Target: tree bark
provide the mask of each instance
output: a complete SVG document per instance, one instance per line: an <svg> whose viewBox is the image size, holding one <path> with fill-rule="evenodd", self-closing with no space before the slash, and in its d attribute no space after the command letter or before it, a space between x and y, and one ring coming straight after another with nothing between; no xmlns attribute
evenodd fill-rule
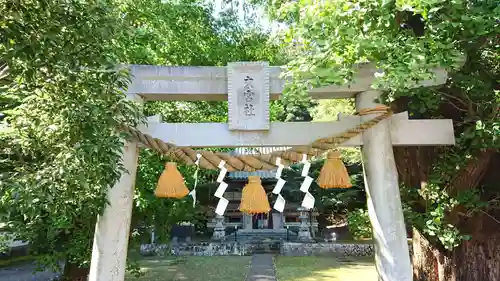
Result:
<svg viewBox="0 0 500 281"><path fill-rule="evenodd" d="M433 247L427 239L416 229L414 229L412 243L413 241L413 253L412 258L414 281L437 281L437 262L434 256L433 251Z"/></svg>
<svg viewBox="0 0 500 281"><path fill-rule="evenodd" d="M500 281L500 233L497 229L490 228L483 229L484 233L474 235L470 241L465 241L459 246L450 251L445 250L435 246L421 234L418 230L414 230L413 245L413 269L415 281ZM481 217L476 219L481 220Z"/></svg>
<svg viewBox="0 0 500 281"><path fill-rule="evenodd" d="M414 228L413 245L413 272L415 281L500 281L500 211L491 206L491 208L477 209L471 213L463 212L458 212L464 206L460 206L447 216L462 233L472 234L472 240L464 241L457 247L450 251L445 250L438 241L430 241L419 231ZM500 177L498 170L500 163L500 155L490 150L485 150L458 174L453 187L447 191L463 190L464 186L468 188L476 188L484 185L489 186L481 191L483 201L497 200L500 193L497 187ZM426 188L420 183L426 181L426 171L429 163L426 151L419 148L398 148L397 158L402 180L407 184L421 188Z"/></svg>
<svg viewBox="0 0 500 281"><path fill-rule="evenodd" d="M66 262L61 280L62 281L86 281L88 277L89 271L90 270L88 267L84 268L72 263L68 262Z"/></svg>

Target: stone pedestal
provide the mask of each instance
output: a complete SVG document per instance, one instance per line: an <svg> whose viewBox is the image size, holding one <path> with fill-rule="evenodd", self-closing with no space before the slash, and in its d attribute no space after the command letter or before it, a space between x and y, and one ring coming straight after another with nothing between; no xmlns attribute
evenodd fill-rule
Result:
<svg viewBox="0 0 500 281"><path fill-rule="evenodd" d="M302 242L311 242L313 241L310 230L309 217L307 212L305 208L300 207L296 210L300 212L299 220L300 218L300 223L298 232L297 237L298 240Z"/></svg>
<svg viewBox="0 0 500 281"><path fill-rule="evenodd" d="M272 214L273 229L277 230L279 229L283 229L284 225L284 221L283 214L281 213L272 213L271 216Z"/></svg>
<svg viewBox="0 0 500 281"><path fill-rule="evenodd" d="M216 225L215 225L213 234L212 239L213 240L223 240L226 234L225 235L224 217L219 215L216 215L215 222L216 220Z"/></svg>
<svg viewBox="0 0 500 281"><path fill-rule="evenodd" d="M252 215L247 214L243 214L242 219L243 225L243 229L248 230L249 230L253 229L252 220Z"/></svg>

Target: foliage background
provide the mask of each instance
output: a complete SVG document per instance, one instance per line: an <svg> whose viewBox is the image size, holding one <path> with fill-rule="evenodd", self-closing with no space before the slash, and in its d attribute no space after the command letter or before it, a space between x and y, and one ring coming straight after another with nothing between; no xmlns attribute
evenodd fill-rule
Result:
<svg viewBox="0 0 500 281"><path fill-rule="evenodd" d="M359 63L372 62L377 68L375 88L384 89L383 102L391 105L396 112L409 110L412 118L448 118L453 120L457 145L446 148L395 148L397 167L403 184L401 189L406 219L415 227L414 252L413 263L417 279L436 280L498 280L498 271L493 270L500 260L498 253L499 206L497 200L500 193L497 176L500 141L500 63L500 43L498 35L500 30L500 7L496 1L455 1L409 0L387 1L374 0L360 1L314 1L265 0L256 2L265 5L269 14L287 27L283 33L284 42L297 53L289 64L289 74L294 81L289 87L288 99L302 99L305 89L332 83L341 84L352 79ZM441 67L450 72L443 86L412 89L417 81L433 78L432 70Z"/></svg>
<svg viewBox="0 0 500 281"><path fill-rule="evenodd" d="M42 264L57 267L60 260L68 262L66 268L88 267L95 219L105 206L106 191L119 177L122 167L118 165L124 136L116 130L120 124L135 124L143 120L138 107L127 101L120 89L125 89L128 82L128 73L114 70L119 63L178 65L225 65L228 61L245 60L265 60L273 64L280 64L279 45L272 41L268 32L256 26L246 26L230 8L214 13L213 7L200 1L161 1L157 0L123 1L56 1L0 1L0 39L1 117L0 210L1 220L15 231L16 238L30 242L33 252ZM164 160L145 149L141 154L137 180L135 214L136 221L147 219L146 224L160 224L164 228L174 222L190 218L191 203L187 200L176 202L152 198L154 183L162 169ZM144 105L145 115L161 114L168 121L224 121L227 107L226 103L182 102L159 103L149 102ZM180 167L185 176L193 173L192 168ZM214 177L209 173L201 172L201 181ZM278 103L274 106L276 114L284 107ZM193 180L187 176L188 184Z"/></svg>

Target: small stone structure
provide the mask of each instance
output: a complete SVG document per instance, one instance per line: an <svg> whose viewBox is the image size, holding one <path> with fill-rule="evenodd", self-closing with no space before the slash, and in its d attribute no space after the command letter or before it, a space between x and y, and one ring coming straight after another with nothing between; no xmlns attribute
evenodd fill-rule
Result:
<svg viewBox="0 0 500 281"><path fill-rule="evenodd" d="M191 223L184 222L177 225L172 226L171 237L173 243L177 243L180 241L178 240L185 242L185 243L189 243L191 242L191 238L194 234L194 225ZM154 239L151 240L154 241Z"/></svg>
<svg viewBox="0 0 500 281"><path fill-rule="evenodd" d="M226 235L225 232L224 220L224 216L218 215L215 217L216 223L214 230L212 238L214 240L223 240Z"/></svg>
<svg viewBox="0 0 500 281"><path fill-rule="evenodd" d="M300 213L299 217L300 221L299 230L298 229L297 239L302 242L313 242L313 239L311 235L309 220L309 217L305 208L301 207L297 209Z"/></svg>

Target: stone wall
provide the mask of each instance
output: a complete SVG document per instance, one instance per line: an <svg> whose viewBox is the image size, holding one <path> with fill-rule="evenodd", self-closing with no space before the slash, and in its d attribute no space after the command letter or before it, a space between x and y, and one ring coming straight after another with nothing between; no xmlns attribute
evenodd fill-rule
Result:
<svg viewBox="0 0 500 281"><path fill-rule="evenodd" d="M163 256L167 255L180 256L226 256L231 255L235 256L250 255L260 252L279 252L280 245L279 242L242 243L238 242L206 242L208 243L186 244L188 243L170 245L166 244L149 244L141 245L140 252L142 256Z"/></svg>
<svg viewBox="0 0 500 281"><path fill-rule="evenodd" d="M235 256L251 255L255 253L279 253L284 256L319 256L326 255L343 257L346 256L374 256L374 245L370 243L318 243L280 242L227 242L186 243L170 245L166 244L149 244L141 245L140 252L142 256L226 256L230 255ZM409 247L411 256L412 247Z"/></svg>
<svg viewBox="0 0 500 281"><path fill-rule="evenodd" d="M319 256L323 255L344 256L372 256L374 253L374 244L360 244L354 243L350 244L338 243L305 243L287 242L283 242L281 246L280 251L281 255L288 256Z"/></svg>

